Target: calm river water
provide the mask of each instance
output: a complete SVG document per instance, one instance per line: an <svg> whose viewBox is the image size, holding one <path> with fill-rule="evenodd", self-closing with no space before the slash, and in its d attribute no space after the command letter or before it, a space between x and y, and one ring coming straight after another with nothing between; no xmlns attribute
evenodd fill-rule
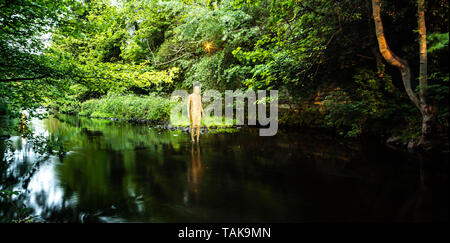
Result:
<svg viewBox="0 0 450 243"><path fill-rule="evenodd" d="M349 141L322 132L308 131L280 130L275 137L258 137L258 129L241 129L235 132L202 135L199 144L191 144L188 134L177 131L172 131L106 120L61 115L42 120L34 119L29 125L36 137L43 140L30 141L18 135L0 141L2 164L0 168L0 189L16 190L22 192L12 198L32 209L37 221L52 222L311 222L374 221L379 222L414 221L448 221L448 154L433 157L416 155L395 151L376 143ZM49 148L65 148L65 154L47 156L42 150ZM2 206L1 215L3 219L15 209Z"/></svg>

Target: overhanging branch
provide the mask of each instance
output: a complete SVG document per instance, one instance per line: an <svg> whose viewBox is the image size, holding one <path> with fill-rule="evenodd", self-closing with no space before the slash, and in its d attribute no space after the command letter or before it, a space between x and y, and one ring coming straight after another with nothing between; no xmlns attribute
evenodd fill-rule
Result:
<svg viewBox="0 0 450 243"><path fill-rule="evenodd" d="M18 78L4 79L0 79L0 82L15 82L22 81L33 80L45 78L50 76L48 75L44 75L42 76L32 77L22 78Z"/></svg>

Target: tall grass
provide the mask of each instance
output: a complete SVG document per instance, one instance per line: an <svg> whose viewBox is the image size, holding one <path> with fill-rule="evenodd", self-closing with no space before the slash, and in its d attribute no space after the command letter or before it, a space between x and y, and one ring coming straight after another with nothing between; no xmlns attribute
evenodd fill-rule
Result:
<svg viewBox="0 0 450 243"><path fill-rule="evenodd" d="M138 120L161 121L168 121L170 116L170 111L174 104L169 99L151 94L147 96L123 95L113 95L98 99L92 99L82 103L79 115L97 118L114 118L128 120Z"/></svg>
<svg viewBox="0 0 450 243"><path fill-rule="evenodd" d="M111 95L98 99L87 100L81 104L81 110L77 115L98 118L115 118L125 120L144 120L154 122L159 122L170 121L170 124L176 126L190 126L190 121L185 115L177 114L171 116L171 109L176 106L183 107L186 105L179 102L172 101L168 98L166 98L152 94L147 96L125 95ZM214 116L206 116L202 121L202 126L231 127L236 122L232 119Z"/></svg>
<svg viewBox="0 0 450 243"><path fill-rule="evenodd" d="M206 126L227 127L232 127L235 122L233 119L220 117L216 116L205 116L202 120L201 126ZM170 117L170 124L176 126L188 126L190 125L190 121L188 117L186 116L176 115Z"/></svg>

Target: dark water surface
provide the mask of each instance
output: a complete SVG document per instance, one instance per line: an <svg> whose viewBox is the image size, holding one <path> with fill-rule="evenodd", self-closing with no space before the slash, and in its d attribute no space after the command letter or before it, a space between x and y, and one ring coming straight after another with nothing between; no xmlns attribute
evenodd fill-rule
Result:
<svg viewBox="0 0 450 243"><path fill-rule="evenodd" d="M42 120L34 119L30 125L36 135L46 137L53 145L62 144L67 151L65 155L46 156L37 153L41 145L33 143L19 136L12 137L8 140L0 141L3 162L0 177L0 189L17 190L23 192L16 198L32 209L39 221L55 222L276 222L371 221L391 222L400 221L448 221L448 154L443 156L422 156L395 151L379 145L345 140L323 132L279 130L275 137L258 137L258 129L241 129L234 133L202 134L200 144L191 144L188 134L176 131L161 130L147 126L59 115L59 119L52 117ZM9 209L2 208L3 217Z"/></svg>

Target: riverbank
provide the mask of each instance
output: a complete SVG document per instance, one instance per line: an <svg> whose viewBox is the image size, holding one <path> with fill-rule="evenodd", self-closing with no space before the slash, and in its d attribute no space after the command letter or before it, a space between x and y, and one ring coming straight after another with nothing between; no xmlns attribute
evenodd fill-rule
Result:
<svg viewBox="0 0 450 243"><path fill-rule="evenodd" d="M50 108L64 114L76 115L94 118L107 119L115 121L124 121L136 123L142 123L154 125L159 125L168 127L169 125L183 128L189 126L190 122L186 117L178 116L171 117L171 110L176 106L185 105L176 101L172 101L168 98L153 94L144 96L130 95L110 95L97 99L91 99L84 102L69 102L62 104L52 104ZM205 117L202 122L202 126L217 128L229 128L233 127L233 121L228 119L224 119L212 116L213 117Z"/></svg>
<svg viewBox="0 0 450 243"><path fill-rule="evenodd" d="M420 119L410 119L406 121L391 119L393 112L387 113L383 116L373 117L353 112L349 113L344 109L333 103L320 103L318 104L313 103L293 104L280 104L278 117L279 127L324 129L347 139L358 139L369 136L383 141L393 147L403 150L412 149L408 144L420 135ZM172 130L189 131L189 120L185 117L171 117L170 111L176 106L185 105L154 93L143 96L110 94L97 99L90 99L83 102L66 100L62 103L52 103L49 107L61 113L88 117L153 125ZM231 121L224 122L223 118L211 117L206 117L202 123L202 129L206 132L210 130L233 129L235 122ZM444 139L448 133L445 123L436 139L440 151L448 151L448 142Z"/></svg>

